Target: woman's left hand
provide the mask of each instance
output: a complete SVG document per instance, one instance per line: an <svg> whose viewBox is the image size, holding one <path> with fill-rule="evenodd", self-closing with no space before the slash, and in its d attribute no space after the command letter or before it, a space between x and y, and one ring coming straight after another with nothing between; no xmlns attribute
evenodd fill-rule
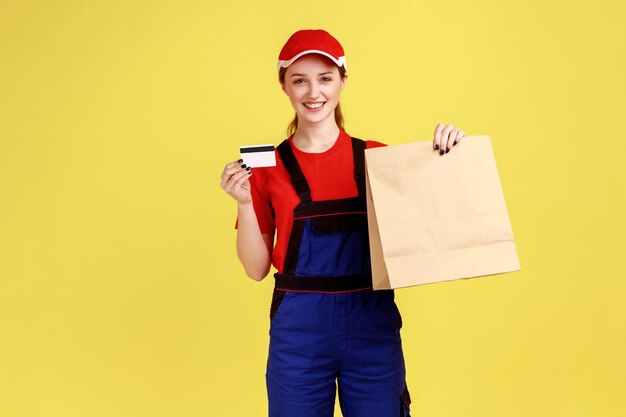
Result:
<svg viewBox="0 0 626 417"><path fill-rule="evenodd" d="M466 133L460 129L455 127L451 124L445 124L439 123L436 127L434 134L433 145L434 150L438 150L440 155L449 152L451 148L459 143Z"/></svg>

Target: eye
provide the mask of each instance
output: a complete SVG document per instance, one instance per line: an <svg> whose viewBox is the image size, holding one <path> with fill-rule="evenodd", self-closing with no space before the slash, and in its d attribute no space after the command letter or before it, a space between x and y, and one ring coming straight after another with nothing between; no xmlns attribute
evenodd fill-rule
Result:
<svg viewBox="0 0 626 417"><path fill-rule="evenodd" d="M293 84L301 84L305 82L306 81L302 78L300 78L295 80L294 80Z"/></svg>
<svg viewBox="0 0 626 417"><path fill-rule="evenodd" d="M327 82L332 81L332 77L328 76L323 76L322 79L322 81L326 81Z"/></svg>

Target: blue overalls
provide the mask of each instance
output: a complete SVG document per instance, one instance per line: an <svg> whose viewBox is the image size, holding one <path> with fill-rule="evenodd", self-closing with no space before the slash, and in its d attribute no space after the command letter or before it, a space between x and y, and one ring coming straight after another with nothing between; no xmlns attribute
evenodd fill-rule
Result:
<svg viewBox="0 0 626 417"><path fill-rule="evenodd" d="M405 380L405 368L400 335L402 320L395 303L393 290L372 290L372 284L365 194L364 157L365 142L352 137L352 145L358 196L353 198L312 202L310 188L287 140L276 148L301 201L294 211L293 224L282 274L277 274L270 313L270 342L266 376L270 417L333 417L337 379L340 402L343 417L408 417L410 400Z"/></svg>

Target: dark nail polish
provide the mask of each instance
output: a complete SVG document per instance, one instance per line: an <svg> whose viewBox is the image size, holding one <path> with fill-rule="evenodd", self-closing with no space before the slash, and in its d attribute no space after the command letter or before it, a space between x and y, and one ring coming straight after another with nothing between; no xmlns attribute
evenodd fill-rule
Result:
<svg viewBox="0 0 626 417"><path fill-rule="evenodd" d="M439 152L440 155L443 155L445 153L442 148Z"/></svg>
<svg viewBox="0 0 626 417"><path fill-rule="evenodd" d="M434 149L437 150L439 149L439 145L437 144L435 144Z"/></svg>
<svg viewBox="0 0 626 417"><path fill-rule="evenodd" d="M236 162L241 163L243 162L243 159L240 159Z"/></svg>
<svg viewBox="0 0 626 417"><path fill-rule="evenodd" d="M248 166L246 164L242 164L241 167L241 168L245 168Z"/></svg>
<svg viewBox="0 0 626 417"><path fill-rule="evenodd" d="M457 144L457 143L456 139L453 143L453 146Z"/></svg>
<svg viewBox="0 0 626 417"><path fill-rule="evenodd" d="M248 171L252 171L250 170L253 168L249 167L244 168Z"/></svg>
<svg viewBox="0 0 626 417"><path fill-rule="evenodd" d="M248 170L248 175L251 175L252 174L252 170L250 170L252 169Z"/></svg>
<svg viewBox="0 0 626 417"><path fill-rule="evenodd" d="M450 149L448 148L447 147L445 153L448 153Z"/></svg>

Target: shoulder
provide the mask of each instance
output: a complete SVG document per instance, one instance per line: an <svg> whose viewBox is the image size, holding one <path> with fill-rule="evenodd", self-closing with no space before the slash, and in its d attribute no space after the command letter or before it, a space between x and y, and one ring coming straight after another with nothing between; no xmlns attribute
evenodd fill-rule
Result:
<svg viewBox="0 0 626 417"><path fill-rule="evenodd" d="M365 142L366 148L366 149L379 147L388 146L387 144L377 141L373 140L365 140L361 139Z"/></svg>
<svg viewBox="0 0 626 417"><path fill-rule="evenodd" d="M358 136L355 136L355 138L358 138L364 141L366 146L366 149L380 147L387 146L387 144L378 141L372 140L368 140L362 139ZM350 135L345 134L349 137Z"/></svg>
<svg viewBox="0 0 626 417"><path fill-rule="evenodd" d="M367 149L371 148L375 148L380 147L387 146L387 144L377 141L371 140L366 140L366 147Z"/></svg>

